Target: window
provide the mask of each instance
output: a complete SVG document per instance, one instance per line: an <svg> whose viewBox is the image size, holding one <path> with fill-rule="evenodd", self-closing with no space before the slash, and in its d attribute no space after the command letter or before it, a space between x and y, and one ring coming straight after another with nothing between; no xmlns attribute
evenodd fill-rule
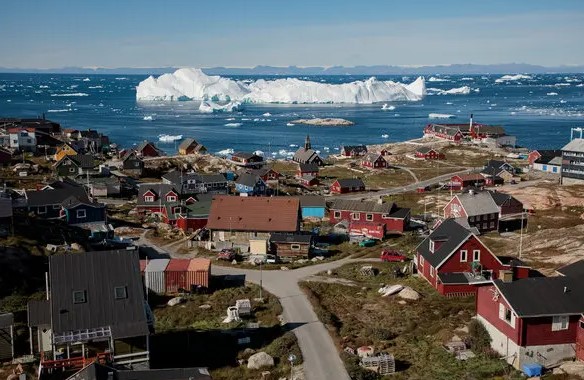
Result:
<svg viewBox="0 0 584 380"><path fill-rule="evenodd" d="M470 216L469 218L469 222L474 222L475 221L475 217L474 216Z"/></svg>
<svg viewBox="0 0 584 380"><path fill-rule="evenodd" d="M515 314L502 303L499 303L499 318L504 321L508 323L511 327L515 328Z"/></svg>
<svg viewBox="0 0 584 380"><path fill-rule="evenodd" d="M421 256L419 256L419 266L422 267L424 266L424 258Z"/></svg>
<svg viewBox="0 0 584 380"><path fill-rule="evenodd" d="M473 250L473 261L480 261L480 250Z"/></svg>
<svg viewBox="0 0 584 380"><path fill-rule="evenodd" d="M59 209L62 207L59 205L53 205L52 208L55 209Z"/></svg>
<svg viewBox="0 0 584 380"><path fill-rule="evenodd" d="M38 207L38 214L45 214L47 213L47 209L46 206L41 206L43 207Z"/></svg>
<svg viewBox="0 0 584 380"><path fill-rule="evenodd" d="M360 213L354 212L356 213L352 213L352 219L355 220L360 220Z"/></svg>
<svg viewBox="0 0 584 380"><path fill-rule="evenodd" d="M291 244L290 248L291 248L292 251L300 251L300 247L301 248L299 244Z"/></svg>
<svg viewBox="0 0 584 380"><path fill-rule="evenodd" d="M468 258L468 254L467 250L461 250L460 253L460 262L467 262Z"/></svg>
<svg viewBox="0 0 584 380"><path fill-rule="evenodd" d="M170 202L176 202L177 198L176 196L170 195L171 196L167 196L167 201Z"/></svg>
<svg viewBox="0 0 584 380"><path fill-rule="evenodd" d="M434 269L431 265L430 270L429 272L431 277L434 277Z"/></svg>
<svg viewBox="0 0 584 380"><path fill-rule="evenodd" d="M334 211L334 218L337 219L341 218L341 212L339 211Z"/></svg>
<svg viewBox="0 0 584 380"><path fill-rule="evenodd" d="M81 210L77 210L76 213L77 218L86 218L86 210L82 209Z"/></svg>
<svg viewBox="0 0 584 380"><path fill-rule="evenodd" d="M145 202L154 202L154 196L145 196L144 198Z"/></svg>
<svg viewBox="0 0 584 380"><path fill-rule="evenodd" d="M495 223L496 222L492 221L490 223L490 228L495 228Z"/></svg>
<svg viewBox="0 0 584 380"><path fill-rule="evenodd" d="M114 295L115 299L124 299L128 298L127 293L127 287L125 286L118 286L114 288Z"/></svg>
<svg viewBox="0 0 584 380"><path fill-rule="evenodd" d="M85 290L80 290L76 291L73 291L73 303L76 304L86 303L87 301L87 294Z"/></svg>
<svg viewBox="0 0 584 380"><path fill-rule="evenodd" d="M369 221L373 221L373 214L366 214L366 220Z"/></svg>
<svg viewBox="0 0 584 380"><path fill-rule="evenodd" d="M70 167L69 170L69 172L74 173L75 172L75 168L74 167Z"/></svg>
<svg viewBox="0 0 584 380"><path fill-rule="evenodd" d="M555 316L553 317L552 326L552 331L554 331L567 330L569 325L569 316Z"/></svg>

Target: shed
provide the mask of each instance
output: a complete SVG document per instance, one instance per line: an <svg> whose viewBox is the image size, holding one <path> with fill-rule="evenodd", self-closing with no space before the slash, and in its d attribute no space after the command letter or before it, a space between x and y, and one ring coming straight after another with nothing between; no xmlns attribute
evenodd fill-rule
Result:
<svg viewBox="0 0 584 380"><path fill-rule="evenodd" d="M249 240L250 248L250 253L253 254L261 254L266 255L267 253L268 242L264 239L258 239L254 240Z"/></svg>
<svg viewBox="0 0 584 380"><path fill-rule="evenodd" d="M209 259L199 258L194 258L190 260L190 262L187 271L187 285L190 289L194 286L199 286L204 288L208 288L210 280L211 272L211 262Z"/></svg>
<svg viewBox="0 0 584 380"><path fill-rule="evenodd" d="M165 273L166 293L178 293L180 289L187 289L187 274L188 268L190 264L190 260L186 259L171 259L166 268Z"/></svg>
<svg viewBox="0 0 584 380"><path fill-rule="evenodd" d="M0 360L10 360L14 359L14 315L11 313L6 313L4 314L0 314Z"/></svg>
<svg viewBox="0 0 584 380"><path fill-rule="evenodd" d="M171 259L154 259L149 261L145 269L145 284L147 289L157 294L164 294L166 289L165 275L165 271Z"/></svg>
<svg viewBox="0 0 584 380"><path fill-rule="evenodd" d="M249 299L238 299L240 300L236 300L236 304L235 307L237 308L239 315L247 315L251 314L251 303Z"/></svg>

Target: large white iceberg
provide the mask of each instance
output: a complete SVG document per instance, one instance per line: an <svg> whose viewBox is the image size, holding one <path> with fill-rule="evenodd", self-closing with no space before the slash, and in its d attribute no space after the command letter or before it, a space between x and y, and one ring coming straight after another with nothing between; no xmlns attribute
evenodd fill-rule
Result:
<svg viewBox="0 0 584 380"><path fill-rule="evenodd" d="M157 78L151 76L138 84L136 91L137 100L179 100L183 99L198 100L225 101L229 102L236 101L254 103L360 103L367 104L388 101L419 101L426 95L425 79L421 76L409 85L391 81L380 81L373 77L366 80L340 84L331 84L302 80L295 78L268 80L261 79L247 83L217 76L211 76L204 74L200 69L184 68L178 70L171 74L164 74Z"/></svg>
<svg viewBox="0 0 584 380"><path fill-rule="evenodd" d="M241 102L233 101L223 105L218 104L212 101L202 101L199 107L199 111L203 113L210 113L231 112L240 111L242 107L241 106Z"/></svg>
<svg viewBox="0 0 584 380"><path fill-rule="evenodd" d="M505 75L495 80L496 83L501 83L509 81L516 81L526 79L532 79L532 77L528 75L520 74L516 74L518 75Z"/></svg>

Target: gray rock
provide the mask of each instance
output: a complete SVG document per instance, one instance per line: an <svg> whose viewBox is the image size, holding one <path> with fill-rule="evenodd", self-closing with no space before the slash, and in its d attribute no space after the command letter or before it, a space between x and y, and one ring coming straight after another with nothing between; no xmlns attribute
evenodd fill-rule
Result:
<svg viewBox="0 0 584 380"><path fill-rule="evenodd" d="M420 298L420 294L416 291L414 290L410 287L404 287L398 294L399 297L404 299L413 300L417 300Z"/></svg>
<svg viewBox="0 0 584 380"><path fill-rule="evenodd" d="M186 301L185 300L183 297L175 297L171 299L167 302L168 307L169 306L175 306L180 304Z"/></svg>
<svg viewBox="0 0 584 380"><path fill-rule="evenodd" d="M207 304L202 304L204 305L200 305L199 308L202 309L210 309L211 307L211 305Z"/></svg>
<svg viewBox="0 0 584 380"><path fill-rule="evenodd" d="M249 357L248 362L248 366L247 364L248 369L259 369L265 367L274 367L274 359L268 354L264 352L259 352Z"/></svg>

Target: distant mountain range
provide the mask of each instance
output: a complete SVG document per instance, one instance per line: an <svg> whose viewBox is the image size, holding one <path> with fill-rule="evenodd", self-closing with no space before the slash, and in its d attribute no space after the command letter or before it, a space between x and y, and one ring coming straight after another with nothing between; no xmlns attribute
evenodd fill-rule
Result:
<svg viewBox="0 0 584 380"><path fill-rule="evenodd" d="M442 74L454 75L459 74L501 74L524 73L540 74L547 73L584 73L584 65L547 67L537 65L511 63L507 64L494 64L490 65L468 64L434 65L412 67L383 65L346 67L342 66L324 67L304 67L290 66L286 67L258 66L251 68L214 67L202 69L207 75L233 75L268 76L289 75L295 76L310 75L395 75ZM0 73L43 73L76 74L157 75L176 71L176 67L148 68L131 68L127 67L113 68L98 68L66 67L54 69L28 69L6 68L0 67Z"/></svg>

